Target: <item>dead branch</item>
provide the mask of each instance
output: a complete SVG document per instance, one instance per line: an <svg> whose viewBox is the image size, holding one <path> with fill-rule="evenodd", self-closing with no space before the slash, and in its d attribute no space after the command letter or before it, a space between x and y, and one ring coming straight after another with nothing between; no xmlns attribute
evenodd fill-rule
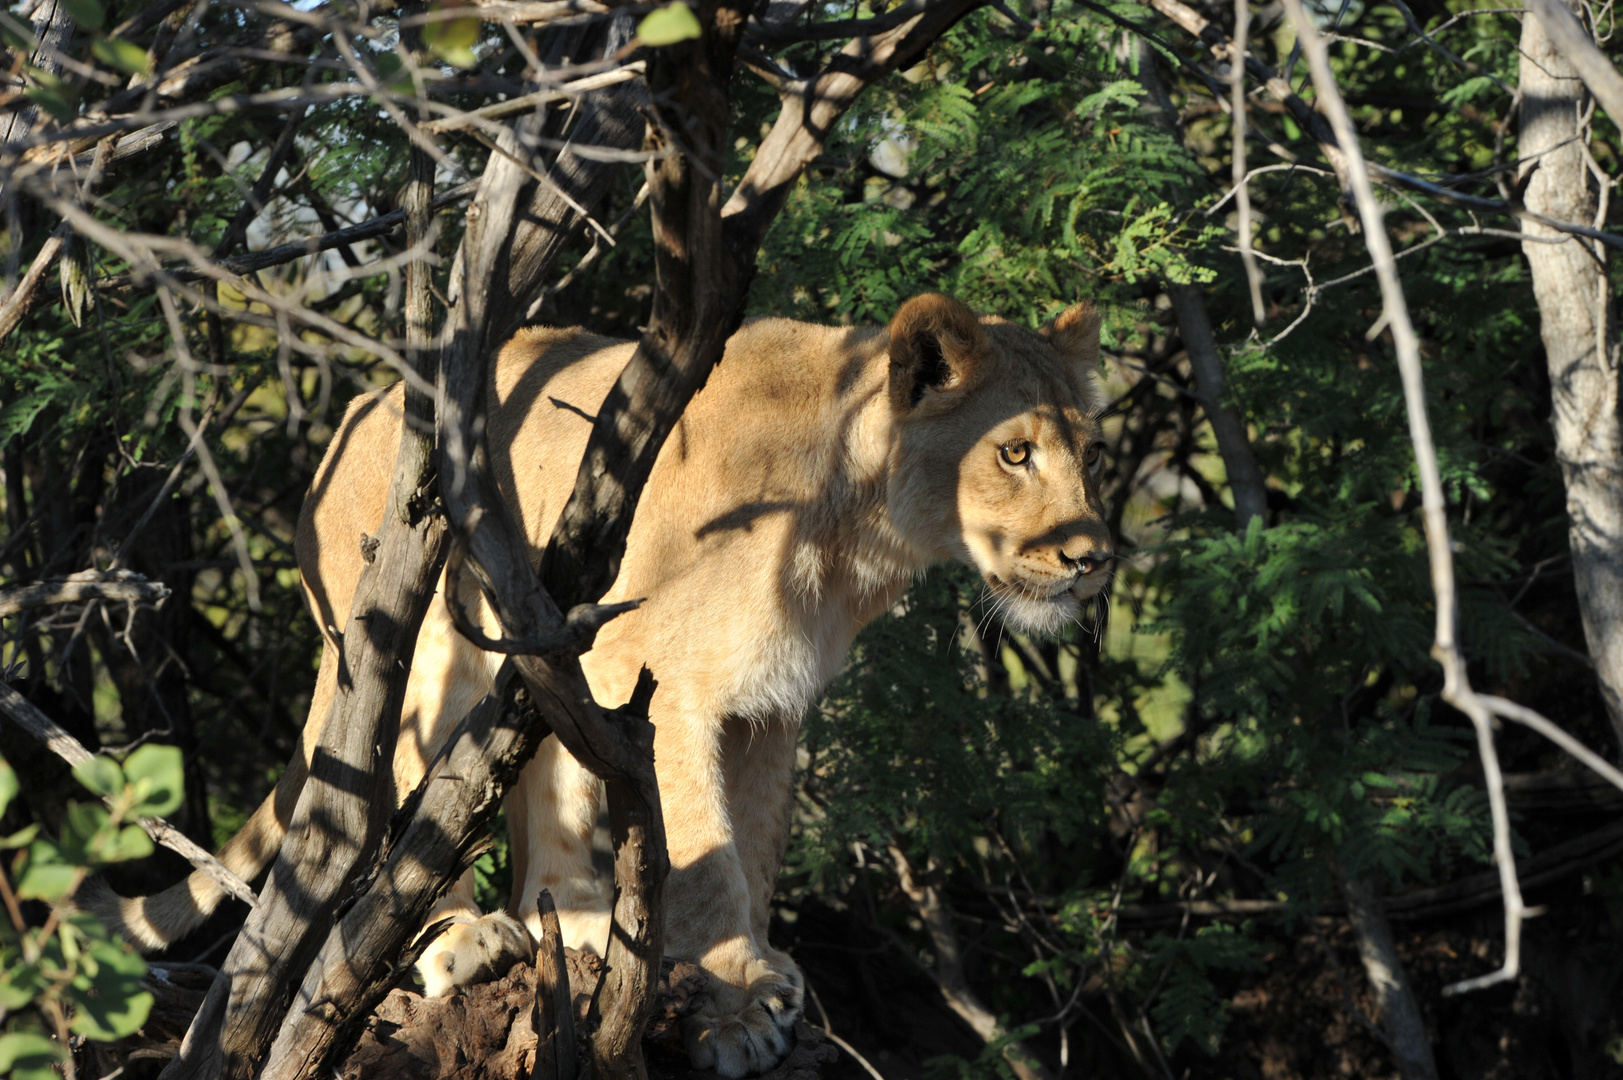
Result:
<svg viewBox="0 0 1623 1080"><path fill-rule="evenodd" d="M1519 969L1519 940L1524 909L1514 861L1502 777L1494 742L1490 709L1472 689L1457 642L1455 580L1445 501L1426 409L1419 341L1411 322L1383 219L1383 208L1376 199L1350 117L1330 69L1324 43L1299 0L1285 0L1308 59L1319 101L1324 105L1346 159L1347 176L1364 228L1365 240L1379 280L1383 302L1380 324L1392 333L1401 374L1422 493L1424 524L1436 605L1435 636L1432 654L1445 673L1443 699L1468 716L1475 728L1492 815L1495 860L1498 865L1505 906L1506 956L1500 971L1446 987L1445 994L1484 988L1516 977Z"/></svg>
<svg viewBox="0 0 1623 1080"><path fill-rule="evenodd" d="M177 282L216 280L246 275L336 248L340 248L369 239L386 236L401 227L405 220L404 210L396 210L366 221L303 240L295 241L249 254L209 262L209 269L170 268L163 272ZM139 271L99 279L95 285L101 289L120 289L147 284L150 272ZM433 205L436 210L471 198L478 189L478 181L470 181L442 193L434 198Z"/></svg>
<svg viewBox="0 0 1623 1080"><path fill-rule="evenodd" d="M573 99L584 93L609 87L640 77L645 69L644 61L636 61L614 70L564 83L556 87L517 97L421 125L421 130L427 133L445 133L476 125L480 122L501 119L523 113L553 102Z"/></svg>
<svg viewBox="0 0 1623 1080"><path fill-rule="evenodd" d="M93 754L7 683L0 682L0 710L69 765L76 766L91 759ZM210 854L169 823L159 818L142 818L137 822L153 841L179 854L236 898L254 907L257 901L251 888Z"/></svg>
<svg viewBox="0 0 1623 1080"><path fill-rule="evenodd" d="M135 603L160 603L170 595L170 589L163 583L147 581L143 576L127 571L106 575L92 571L70 577L0 589L0 618L11 616L21 611L44 606L78 603L90 600Z"/></svg>
<svg viewBox="0 0 1623 1080"><path fill-rule="evenodd" d="M559 921L550 892L543 890L538 900L538 911L541 923L541 938L536 962L537 976L535 1003L532 1009L532 1026L537 1038L537 1049L530 1080L577 1080L578 1066L573 999Z"/></svg>
<svg viewBox="0 0 1623 1080"><path fill-rule="evenodd" d="M336 693L278 857L260 903L238 937L179 1054L163 1071L164 1080L223 1077L248 1080L258 1074L267 1048L282 1023L290 983L308 971L325 944L339 902L355 888L354 875L366 868L382 843L385 826L396 802L392 766L399 716L420 624L433 596L446 553L445 523L433 506L433 448L428 433L433 399L408 385L401 441L377 549L362 571L343 636L330 645L322 663L340 665Z"/></svg>

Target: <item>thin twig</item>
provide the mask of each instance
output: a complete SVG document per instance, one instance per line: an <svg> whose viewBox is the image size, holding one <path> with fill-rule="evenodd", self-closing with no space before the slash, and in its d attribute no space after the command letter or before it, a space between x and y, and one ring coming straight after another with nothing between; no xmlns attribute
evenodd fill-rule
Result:
<svg viewBox="0 0 1623 1080"><path fill-rule="evenodd" d="M1472 690L1456 638L1457 599L1445 499L1425 405L1421 357L1384 222L1348 111L1330 68L1324 44L1300 0L1285 0L1309 63L1320 106L1325 110L1346 160L1347 177L1362 220L1365 239L1381 288L1383 307L1380 323L1393 334L1422 489L1424 521L1436 607L1435 640L1431 654L1445 671L1443 699L1467 715L1475 728L1493 822L1494 851L1504 898L1506 950L1504 964L1498 971L1444 988L1445 995L1485 988L1517 977L1521 926L1525 911L1515 867L1502 774L1494 744L1491 712L1486 702Z"/></svg>
<svg viewBox="0 0 1623 1080"><path fill-rule="evenodd" d="M1252 250L1252 215L1245 152L1247 98L1245 80L1245 63L1250 16L1249 0L1235 0L1235 26L1230 73L1232 140L1232 175L1238 210L1237 230L1240 253L1249 288L1254 324L1259 328L1266 323L1266 312L1261 291L1263 282L1262 274Z"/></svg>

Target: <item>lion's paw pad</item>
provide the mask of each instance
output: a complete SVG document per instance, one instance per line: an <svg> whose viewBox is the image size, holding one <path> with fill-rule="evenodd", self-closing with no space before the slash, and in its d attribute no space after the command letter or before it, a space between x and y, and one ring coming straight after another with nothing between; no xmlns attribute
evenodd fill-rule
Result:
<svg viewBox="0 0 1623 1080"><path fill-rule="evenodd" d="M534 960L534 944L530 934L523 924L503 911L484 915L478 919L454 924L426 948L416 965L423 979L425 997L439 997L465 986L490 981L502 976L517 962Z"/></svg>
<svg viewBox="0 0 1623 1080"><path fill-rule="evenodd" d="M794 1046L794 1025L801 1015L804 997L797 970L787 974L775 972L755 979L749 985L746 1004L736 1012L690 1017L685 1023L685 1041L691 1063L698 1068L711 1069L725 1077L736 1078L767 1071L781 1061Z"/></svg>

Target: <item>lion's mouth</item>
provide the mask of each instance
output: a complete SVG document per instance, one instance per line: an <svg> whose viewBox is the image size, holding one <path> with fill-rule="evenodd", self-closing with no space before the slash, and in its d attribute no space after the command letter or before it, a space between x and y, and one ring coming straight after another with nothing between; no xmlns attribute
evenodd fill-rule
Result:
<svg viewBox="0 0 1623 1080"><path fill-rule="evenodd" d="M1019 582L1010 582L993 573L984 573L985 579L995 590L1014 594L1022 599L1035 602L1060 602L1069 597L1074 598L1073 588L1083 579L1080 575L1050 591L1044 592L1040 586Z"/></svg>

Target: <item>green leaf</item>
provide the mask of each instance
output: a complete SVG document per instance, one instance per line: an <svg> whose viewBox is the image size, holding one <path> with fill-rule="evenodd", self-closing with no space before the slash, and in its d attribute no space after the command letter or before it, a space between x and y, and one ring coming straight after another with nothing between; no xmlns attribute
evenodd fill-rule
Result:
<svg viewBox="0 0 1623 1080"><path fill-rule="evenodd" d="M40 830L39 824L32 824L6 837L0 839L0 850L6 850L24 847L32 843Z"/></svg>
<svg viewBox="0 0 1623 1080"><path fill-rule="evenodd" d="M98 755L74 767L73 774L80 783L94 794L104 797L112 797L122 792L125 783L124 772L115 761L107 757Z"/></svg>
<svg viewBox="0 0 1623 1080"><path fill-rule="evenodd" d="M15 772L4 759L0 757L0 814L3 814L9 803L19 790L17 778Z"/></svg>
<svg viewBox="0 0 1623 1080"><path fill-rule="evenodd" d="M26 96L58 121L65 123L74 119L77 114L77 107L63 94L47 87L31 87L26 92ZM7 417L0 412L0 440L7 434ZM35 414L48 402L48 398L30 413L22 426L24 430ZM9 404L6 411L11 411Z"/></svg>
<svg viewBox="0 0 1623 1080"><path fill-rule="evenodd" d="M52 859L40 859L34 856L46 843L37 841L30 850L30 858L17 883L16 890L18 896L23 899L36 899L51 903L60 901L74 888L80 868L61 861L59 857Z"/></svg>
<svg viewBox="0 0 1623 1080"><path fill-rule="evenodd" d="M91 943L86 950L82 973L74 979L66 995L76 1008L71 1026L74 1031L96 1040L110 1041L131 1034L145 1023L153 1003L152 995L142 989L142 981L147 972L146 964L133 950L116 942L103 940Z"/></svg>
<svg viewBox="0 0 1623 1080"><path fill-rule="evenodd" d="M154 851L153 842L143 829L136 825L129 825L122 828L104 849L103 861L125 861L149 857Z"/></svg>
<svg viewBox="0 0 1623 1080"><path fill-rule="evenodd" d="M45 1036L30 1032L14 1032L0 1036L0 1075L8 1075L17 1080L56 1080L57 1074L53 1067L67 1059L65 1049Z"/></svg>
<svg viewBox="0 0 1623 1080"><path fill-rule="evenodd" d="M93 43L92 52L97 59L110 66L131 74L147 74L150 70L149 58L145 50L132 43L114 39L102 39Z"/></svg>
<svg viewBox="0 0 1623 1080"><path fill-rule="evenodd" d="M114 839L111 816L104 807L91 803L73 803L68 806L60 838L60 850L63 857L69 863L84 865L105 860L104 851Z"/></svg>
<svg viewBox="0 0 1623 1080"><path fill-rule="evenodd" d="M104 26L105 16L101 6L96 0L62 0L70 15L82 26L91 30L99 30Z"/></svg>
<svg viewBox="0 0 1623 1080"><path fill-rule="evenodd" d="M179 747L154 744L139 747L124 762L124 775L135 788L137 800L131 812L136 816L153 817L168 815L179 807L183 799L184 757Z"/></svg>
<svg viewBox="0 0 1623 1080"><path fill-rule="evenodd" d="M639 24L636 36L640 43L647 46L661 46L699 37L702 31L700 24L689 7L681 0L676 1L647 15Z"/></svg>
<svg viewBox="0 0 1623 1080"><path fill-rule="evenodd" d="M479 39L481 22L477 17L469 16L427 23L423 29L423 41L435 55L459 68L471 68L477 64L477 58L473 51L473 47Z"/></svg>
<svg viewBox="0 0 1623 1080"><path fill-rule="evenodd" d="M0 969L0 1009L11 1011L22 1009L46 991L47 983L38 963L31 964L18 962L13 958L9 958L10 965Z"/></svg>

